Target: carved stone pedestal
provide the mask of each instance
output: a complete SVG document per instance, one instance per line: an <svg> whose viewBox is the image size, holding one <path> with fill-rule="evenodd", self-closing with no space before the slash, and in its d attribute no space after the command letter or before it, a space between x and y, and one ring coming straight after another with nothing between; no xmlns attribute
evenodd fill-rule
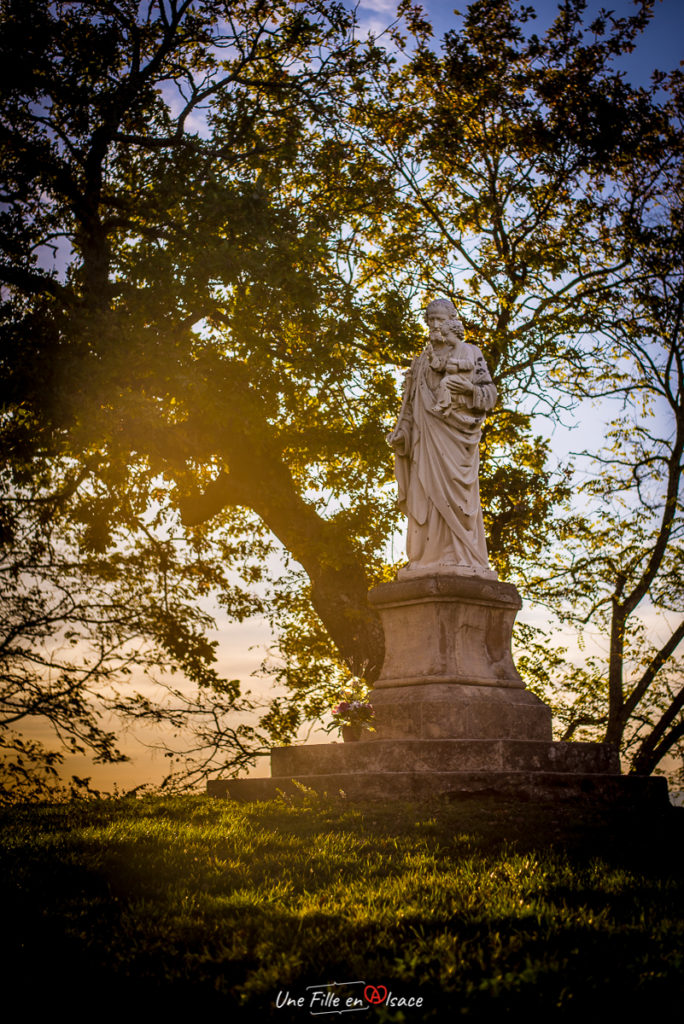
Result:
<svg viewBox="0 0 684 1024"><path fill-rule="evenodd" d="M376 714L377 739L503 739L551 741L551 710L538 698L526 690L511 656L512 629L522 601L514 585L469 577L443 575L381 585L371 590L370 599L382 618L387 654L371 698Z"/></svg>
<svg viewBox="0 0 684 1024"><path fill-rule="evenodd" d="M268 798L296 788L295 781L322 792L343 793L351 799L424 799L433 795L451 796L490 793L534 799L563 798L637 802L668 801L665 779L621 776L617 752L605 744L552 742L550 708L526 689L511 657L512 628L522 601L514 585L491 580L442 574L384 584L373 589L368 598L382 616L387 656L370 699L375 709L376 733L363 732L360 742L273 748L271 755L271 779L218 780L207 783L209 794L247 800Z"/></svg>

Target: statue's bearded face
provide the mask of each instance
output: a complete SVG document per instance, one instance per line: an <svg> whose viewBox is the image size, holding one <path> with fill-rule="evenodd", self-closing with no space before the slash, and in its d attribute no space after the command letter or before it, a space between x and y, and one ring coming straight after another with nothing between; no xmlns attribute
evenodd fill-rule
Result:
<svg viewBox="0 0 684 1024"><path fill-rule="evenodd" d="M462 340L464 335L463 326L460 320L446 308L438 307L429 311L426 317L428 325L430 341L434 344L452 343L458 340Z"/></svg>

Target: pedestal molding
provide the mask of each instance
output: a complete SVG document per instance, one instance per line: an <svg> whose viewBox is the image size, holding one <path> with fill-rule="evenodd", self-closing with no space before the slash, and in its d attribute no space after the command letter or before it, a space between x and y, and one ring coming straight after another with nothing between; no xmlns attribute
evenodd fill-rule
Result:
<svg viewBox="0 0 684 1024"><path fill-rule="evenodd" d="M472 686L495 688L502 688L502 683L489 677L478 677L458 675L449 676L441 675L427 676L426 675L404 678L380 678L374 685L374 689L381 689L397 687L418 687L438 684ZM525 689L523 680L507 683L506 687L510 689Z"/></svg>

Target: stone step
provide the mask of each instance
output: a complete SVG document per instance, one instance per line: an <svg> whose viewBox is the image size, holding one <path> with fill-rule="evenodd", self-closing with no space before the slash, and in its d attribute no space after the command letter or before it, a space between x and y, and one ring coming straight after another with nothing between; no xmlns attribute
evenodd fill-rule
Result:
<svg viewBox="0 0 684 1024"><path fill-rule="evenodd" d="M301 794L303 786L319 793L334 796L342 795L352 801L425 800L436 797L444 799L477 798L491 795L514 799L542 801L575 801L649 807L655 810L669 806L666 780L661 777L651 777L550 772L402 772L341 773L279 778L259 778L232 780L209 780L206 790L210 796L241 801L275 800L280 794L291 795Z"/></svg>
<svg viewBox="0 0 684 1024"><path fill-rule="evenodd" d="M350 743L337 743L273 748L271 752L271 772L273 777L333 775L340 773L399 772L540 772L597 774L602 773L619 774L619 764L616 752L607 744L550 742L522 740L450 739L422 740L405 739Z"/></svg>

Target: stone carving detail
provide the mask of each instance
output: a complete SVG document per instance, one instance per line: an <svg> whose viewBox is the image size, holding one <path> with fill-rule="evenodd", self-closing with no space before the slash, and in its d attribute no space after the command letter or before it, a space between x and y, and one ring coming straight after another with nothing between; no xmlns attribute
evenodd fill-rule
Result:
<svg viewBox="0 0 684 1024"><path fill-rule="evenodd" d="M497 579L489 565L479 493L479 441L486 412L496 405L497 393L481 351L475 346L464 341L464 329L450 300L438 299L427 304L426 315L429 331L429 345L414 360L406 376L402 406L398 422L387 440L394 450L399 505L408 517L407 552L410 564L399 572L399 579L444 573Z"/></svg>

